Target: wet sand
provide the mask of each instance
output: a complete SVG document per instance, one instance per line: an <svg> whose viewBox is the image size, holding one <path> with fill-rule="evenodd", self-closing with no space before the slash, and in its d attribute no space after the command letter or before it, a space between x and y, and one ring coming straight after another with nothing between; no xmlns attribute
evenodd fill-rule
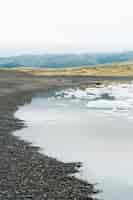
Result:
<svg viewBox="0 0 133 200"><path fill-rule="evenodd" d="M36 95L36 93L40 92L44 92L46 94L55 89L63 87L71 87L101 84L102 80L106 81L110 80L121 81L121 77L112 78L106 77L75 77L69 76L71 77L48 77L34 76L30 74L23 72L8 70L0 70L0 164L0 199L5 200L5 199L10 200L31 199L40 200L45 199L49 200L56 199L82 199L89 199L89 200L93 199L92 195L98 192L93 185L89 183L78 179L73 176L67 176L78 172L81 165L81 163L64 163L55 159L51 158L46 155L39 153L39 147L32 146L32 145L25 141L21 140L15 136L12 135L13 132L24 127L25 126L24 122L14 117L14 114L20 105L23 105L31 102L32 97ZM125 78L128 80L132 78ZM123 77L122 81L125 80Z"/></svg>

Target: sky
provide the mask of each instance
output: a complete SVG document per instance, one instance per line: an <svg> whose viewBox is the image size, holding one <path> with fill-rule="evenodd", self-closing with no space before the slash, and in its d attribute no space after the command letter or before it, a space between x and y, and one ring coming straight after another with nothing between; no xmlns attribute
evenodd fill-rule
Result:
<svg viewBox="0 0 133 200"><path fill-rule="evenodd" d="M128 51L133 50L133 0L20 0L0 0L0 55L2 56L18 54L33 53L80 53L107 52Z"/></svg>

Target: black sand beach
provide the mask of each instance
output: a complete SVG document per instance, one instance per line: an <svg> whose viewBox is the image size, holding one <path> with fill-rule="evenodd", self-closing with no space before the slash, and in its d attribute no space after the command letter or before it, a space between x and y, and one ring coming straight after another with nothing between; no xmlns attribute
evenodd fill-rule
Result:
<svg viewBox="0 0 133 200"><path fill-rule="evenodd" d="M79 86L83 87L87 85L98 85L105 81L128 81L132 80L132 77L86 77L71 77L73 76L65 77L57 77L33 76L24 72L8 70L1 70L0 73L0 200L16 200L27 199L41 200L45 199L50 200L58 199L59 200L67 199L78 200L87 200L96 199L94 194L99 192L92 184L78 179L73 176L73 174L79 171L82 163L64 163L55 159L39 153L39 147L33 146L27 142L22 140L12 135L13 131L23 128L25 126L24 122L14 117L14 113L20 105L23 105L31 102L32 97L36 95L39 92L47 93L51 90L64 87L74 87Z"/></svg>

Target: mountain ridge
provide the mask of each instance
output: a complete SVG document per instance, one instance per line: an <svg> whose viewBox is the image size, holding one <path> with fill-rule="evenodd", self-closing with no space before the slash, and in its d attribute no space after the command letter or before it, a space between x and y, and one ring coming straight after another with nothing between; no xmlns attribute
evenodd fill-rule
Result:
<svg viewBox="0 0 133 200"><path fill-rule="evenodd" d="M96 53L91 54L87 53L77 54L28 54L15 56L5 57L0 57L0 67L5 67L9 68L18 67L24 67L31 66L29 67L49 68L59 68L68 67L87 66L93 66L103 64L108 64L124 62L133 62L133 51L129 51L131 52L111 53Z"/></svg>

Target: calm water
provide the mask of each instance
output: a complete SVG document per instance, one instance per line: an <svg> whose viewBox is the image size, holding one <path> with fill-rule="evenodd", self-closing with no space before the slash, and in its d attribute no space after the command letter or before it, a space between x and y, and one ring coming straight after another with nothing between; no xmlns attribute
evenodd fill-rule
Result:
<svg viewBox="0 0 133 200"><path fill-rule="evenodd" d="M38 97L33 99L31 104L23 106L17 111L15 115L20 118L25 120L29 127L18 131L15 134L26 140L30 141L34 144L42 147L42 151L53 157L66 162L79 161L83 162L83 167L77 176L90 181L99 183L98 188L103 189L103 193L98 196L108 200L118 200L119 197L122 200L128 200L133 199L133 122L133 97L132 93L133 89L133 84L128 85L115 86L87 89L84 91L78 89L76 90L69 90L58 92L55 96L50 98Z"/></svg>

